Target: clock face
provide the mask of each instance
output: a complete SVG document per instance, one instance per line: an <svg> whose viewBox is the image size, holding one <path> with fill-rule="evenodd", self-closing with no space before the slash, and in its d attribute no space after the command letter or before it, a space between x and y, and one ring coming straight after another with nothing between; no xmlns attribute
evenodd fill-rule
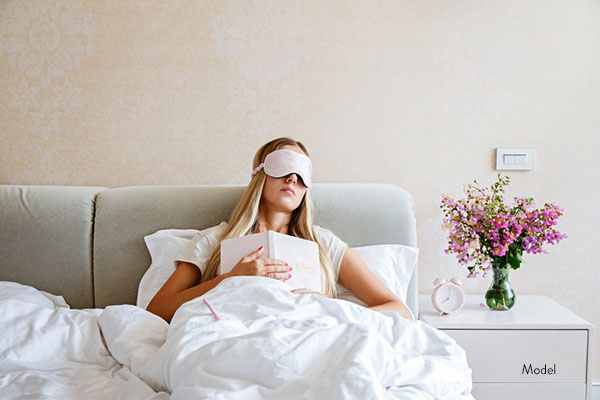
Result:
<svg viewBox="0 0 600 400"><path fill-rule="evenodd" d="M433 303L437 310L446 313L451 313L459 311L464 305L465 297L464 293L460 287L451 283L446 283L437 288L434 292Z"/></svg>

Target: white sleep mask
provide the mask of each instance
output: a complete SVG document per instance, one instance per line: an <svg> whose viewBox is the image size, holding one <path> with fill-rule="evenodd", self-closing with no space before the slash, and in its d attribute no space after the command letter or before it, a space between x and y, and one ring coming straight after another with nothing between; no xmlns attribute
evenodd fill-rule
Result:
<svg viewBox="0 0 600 400"><path fill-rule="evenodd" d="M263 164L262 162L252 173L251 178L264 167L264 172L271 177L278 178L294 173L298 174L306 187L312 186L312 175L313 169L311 160L308 156L286 149L280 149L272 152L267 155Z"/></svg>

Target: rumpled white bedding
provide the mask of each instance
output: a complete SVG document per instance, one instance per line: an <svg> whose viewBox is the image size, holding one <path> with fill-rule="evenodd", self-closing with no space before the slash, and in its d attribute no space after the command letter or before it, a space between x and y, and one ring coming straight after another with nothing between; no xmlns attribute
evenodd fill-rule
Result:
<svg viewBox="0 0 600 400"><path fill-rule="evenodd" d="M106 400L129 399L168 399L168 393L157 393L133 373L114 359L106 348L96 318L104 311L100 309L74 310L56 306L55 297L50 297L31 287L3 281L0 286L0 398L4 400L13 399L98 399Z"/></svg>
<svg viewBox="0 0 600 400"><path fill-rule="evenodd" d="M233 277L225 280L206 294L183 305L175 314L170 324L166 341L147 363L142 372L145 380L172 392L171 399L209 398L238 399L372 399L388 398L409 399L471 399L471 371L467 364L464 350L445 334L419 321L409 321L392 312L377 312L346 301L328 299L317 295L297 295L289 292L289 287L276 280L260 277ZM222 319L217 322L202 299L207 300Z"/></svg>
<svg viewBox="0 0 600 400"><path fill-rule="evenodd" d="M376 312L346 301L329 299L315 295L297 295L289 292L289 287L274 279L257 277L235 277L224 280L214 289L180 307L170 324L140 308L128 305L107 307L103 310L73 310L52 307L40 298L34 300L18 296L0 296L0 392L4 398L168 399L377 399L386 398L409 399L471 399L471 371L467 364L464 350L445 334L419 321L408 321L393 312ZM203 300L207 300L223 320L216 321Z"/></svg>

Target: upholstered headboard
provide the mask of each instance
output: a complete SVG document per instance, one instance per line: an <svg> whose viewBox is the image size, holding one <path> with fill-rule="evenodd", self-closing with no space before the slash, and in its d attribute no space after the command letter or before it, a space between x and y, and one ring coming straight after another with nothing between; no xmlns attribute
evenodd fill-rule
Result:
<svg viewBox="0 0 600 400"><path fill-rule="evenodd" d="M135 304L138 284L151 261L143 239L144 236L166 228L188 228L203 229L228 220L231 212L243 193L245 185L136 186L111 189L97 187L23 186L6 185L0 187L0 280L9 280L31 285L41 290L63 295L69 304L76 308L99 307L115 304ZM409 193L400 187L389 184L347 183L324 184L313 185L311 192L315 207L315 223L330 230L353 247L377 244L401 244L416 246L416 225L413 200ZM416 270L409 285L407 304L417 316L418 278Z"/></svg>

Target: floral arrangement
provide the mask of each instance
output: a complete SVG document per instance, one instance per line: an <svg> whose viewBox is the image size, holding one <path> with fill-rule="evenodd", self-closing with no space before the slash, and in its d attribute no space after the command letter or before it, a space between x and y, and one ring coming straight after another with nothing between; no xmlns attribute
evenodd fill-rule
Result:
<svg viewBox="0 0 600 400"><path fill-rule="evenodd" d="M443 228L449 230L449 247L444 251L448 254L455 253L460 264L468 265L469 274L467 278L474 278L481 270L485 276L490 267L490 263L498 263L504 268L518 269L522 261L523 250L527 253L548 253L542 247L545 243L554 244L567 237L553 228L564 210L548 202L541 208L536 208L533 198L524 198L514 197L513 205L509 208L504 202L504 187L509 185L510 177L498 175L498 180L489 187L481 188L476 180L464 188L465 199L456 200L443 194L441 207L444 213Z"/></svg>

